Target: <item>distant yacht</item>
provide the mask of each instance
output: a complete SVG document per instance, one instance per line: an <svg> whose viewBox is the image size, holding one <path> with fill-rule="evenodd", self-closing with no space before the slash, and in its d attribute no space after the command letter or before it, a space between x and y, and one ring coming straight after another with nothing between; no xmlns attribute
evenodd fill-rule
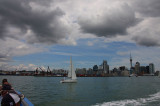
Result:
<svg viewBox="0 0 160 106"><path fill-rule="evenodd" d="M63 83L76 83L77 81L76 73L75 72L73 68L72 59L72 57L70 57L70 69L68 73L68 75L66 79L65 78L59 82Z"/></svg>

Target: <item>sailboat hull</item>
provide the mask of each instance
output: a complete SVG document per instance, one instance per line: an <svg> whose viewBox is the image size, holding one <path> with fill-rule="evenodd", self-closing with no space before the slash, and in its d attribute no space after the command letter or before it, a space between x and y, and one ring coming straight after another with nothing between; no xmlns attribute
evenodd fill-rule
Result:
<svg viewBox="0 0 160 106"><path fill-rule="evenodd" d="M62 83L76 83L77 81L77 79L68 79L60 81Z"/></svg>

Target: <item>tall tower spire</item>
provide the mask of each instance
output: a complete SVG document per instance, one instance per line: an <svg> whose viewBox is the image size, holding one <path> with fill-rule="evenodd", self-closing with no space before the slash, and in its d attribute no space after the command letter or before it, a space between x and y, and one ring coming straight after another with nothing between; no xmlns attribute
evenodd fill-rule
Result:
<svg viewBox="0 0 160 106"><path fill-rule="evenodd" d="M130 53L130 65L132 69L132 60L131 51Z"/></svg>

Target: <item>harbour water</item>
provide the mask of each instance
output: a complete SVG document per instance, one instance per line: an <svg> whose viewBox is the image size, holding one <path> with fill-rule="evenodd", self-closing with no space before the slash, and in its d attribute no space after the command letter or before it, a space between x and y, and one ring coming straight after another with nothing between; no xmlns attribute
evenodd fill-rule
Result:
<svg viewBox="0 0 160 106"><path fill-rule="evenodd" d="M78 77L78 82L76 83L67 83L63 84L59 81L63 78L61 77L44 77L24 76L0 76L0 80L1 82L3 78L7 78L14 88L15 89L21 92L36 106L142 106L140 105L147 106L160 106L160 78L159 78L155 76L133 77Z"/></svg>

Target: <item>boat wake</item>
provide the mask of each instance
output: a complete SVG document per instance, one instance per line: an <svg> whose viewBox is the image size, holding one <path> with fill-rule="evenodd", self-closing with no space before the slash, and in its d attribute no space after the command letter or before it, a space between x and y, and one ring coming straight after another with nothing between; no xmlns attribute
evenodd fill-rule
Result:
<svg viewBox="0 0 160 106"><path fill-rule="evenodd" d="M146 98L131 99L122 100L118 101L114 101L101 103L97 103L96 105L93 106L138 106L147 105L151 103L152 105L153 102L160 101L160 92L158 92L158 93L150 95Z"/></svg>

